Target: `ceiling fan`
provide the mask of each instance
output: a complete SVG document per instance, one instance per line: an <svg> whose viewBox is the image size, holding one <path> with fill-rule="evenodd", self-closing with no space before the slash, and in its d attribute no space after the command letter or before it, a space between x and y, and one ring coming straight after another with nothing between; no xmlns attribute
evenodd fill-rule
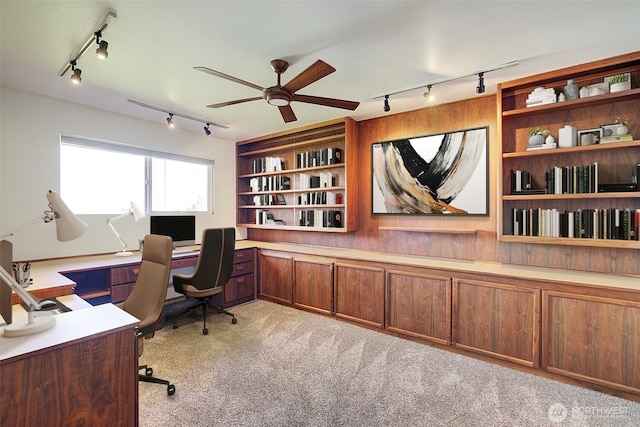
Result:
<svg viewBox="0 0 640 427"><path fill-rule="evenodd" d="M317 61L282 87L281 82L281 76L287 69L289 65L287 61L280 59L270 61L272 69L277 75L277 85L265 88L215 70L200 66L194 69L247 86L262 91L262 96L241 99L209 105L206 107L217 108L262 99L266 100L268 104L277 106L285 123L296 121L297 119L291 107L290 103L294 101L345 109L354 111L358 106L359 102L297 94L297 91L336 71L333 67L321 60Z"/></svg>

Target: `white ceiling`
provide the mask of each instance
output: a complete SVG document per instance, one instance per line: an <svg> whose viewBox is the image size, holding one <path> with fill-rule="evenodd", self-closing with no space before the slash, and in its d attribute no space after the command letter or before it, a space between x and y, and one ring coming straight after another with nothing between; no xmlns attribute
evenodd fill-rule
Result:
<svg viewBox="0 0 640 427"><path fill-rule="evenodd" d="M129 99L228 126L228 129L211 128L218 137L234 141L345 116L359 120L426 107L421 88L390 97L391 113L382 112L383 101L372 97L456 76L465 75L517 60L519 65L485 74L486 93L494 93L498 82L629 52L640 50L640 1L467 1L14 1L0 0L1 30L1 85L6 87L89 106L163 124L167 115L128 103ZM338 71L300 90L301 94L360 101L360 107L352 111L294 102L292 107L299 120L285 125L277 109L261 100L215 109L205 107L209 104L262 95L260 91L194 70L193 66L205 66L264 87L276 84L276 76L268 65L271 59L286 59L291 65L282 78L283 85L320 58ZM94 56L95 45L77 62L83 77L81 86L70 85L70 72L60 78L59 72L101 23L109 9L118 15L102 36L109 44L109 59L103 63ZM439 103L474 97L477 77L469 77L432 87ZM177 118L177 126L202 133L202 124Z"/></svg>

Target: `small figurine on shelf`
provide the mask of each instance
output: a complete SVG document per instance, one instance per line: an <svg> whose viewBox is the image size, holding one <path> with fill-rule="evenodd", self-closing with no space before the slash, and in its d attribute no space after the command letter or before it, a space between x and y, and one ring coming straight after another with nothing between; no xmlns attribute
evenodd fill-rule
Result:
<svg viewBox="0 0 640 427"><path fill-rule="evenodd" d="M619 135L623 135L628 133L628 121L629 120L624 117L620 116L616 118L616 124L617 124L621 125L616 129L617 134Z"/></svg>

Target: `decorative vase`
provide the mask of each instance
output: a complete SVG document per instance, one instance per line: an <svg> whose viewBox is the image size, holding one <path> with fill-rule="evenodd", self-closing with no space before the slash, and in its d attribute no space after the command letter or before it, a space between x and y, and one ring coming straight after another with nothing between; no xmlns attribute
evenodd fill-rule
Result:
<svg viewBox="0 0 640 427"><path fill-rule="evenodd" d="M625 125L621 125L616 128L616 133L619 135L624 135L628 133L628 127Z"/></svg>
<svg viewBox="0 0 640 427"><path fill-rule="evenodd" d="M534 147L539 146L543 144L545 139L543 135L537 134L529 137L528 143L530 147Z"/></svg>
<svg viewBox="0 0 640 427"><path fill-rule="evenodd" d="M554 143L555 143L555 139L552 135L548 135L545 140L545 144L549 144L550 145Z"/></svg>
<svg viewBox="0 0 640 427"><path fill-rule="evenodd" d="M567 85L564 87L563 92L565 95L567 100L571 100L578 99L580 95L578 85L573 81L575 80L571 79L567 81Z"/></svg>
<svg viewBox="0 0 640 427"><path fill-rule="evenodd" d="M566 101L566 96L562 92L558 95L557 102L562 102Z"/></svg>

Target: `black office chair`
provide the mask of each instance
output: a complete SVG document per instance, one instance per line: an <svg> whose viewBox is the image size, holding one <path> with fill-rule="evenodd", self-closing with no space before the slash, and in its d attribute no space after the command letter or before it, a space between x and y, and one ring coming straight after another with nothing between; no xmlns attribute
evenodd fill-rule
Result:
<svg viewBox="0 0 640 427"><path fill-rule="evenodd" d="M198 303L191 306L174 318L173 329L178 328L177 319L193 310L197 307L202 306L203 318L203 335L208 335L208 330L206 324L207 309L211 305L217 312L226 314L232 317L232 323L236 324L237 320L233 314L212 303L212 298L222 292L232 273L235 248L235 227L206 229L203 233L200 252L195 272L191 275L173 275L173 284L175 291L191 298L198 299Z"/></svg>

